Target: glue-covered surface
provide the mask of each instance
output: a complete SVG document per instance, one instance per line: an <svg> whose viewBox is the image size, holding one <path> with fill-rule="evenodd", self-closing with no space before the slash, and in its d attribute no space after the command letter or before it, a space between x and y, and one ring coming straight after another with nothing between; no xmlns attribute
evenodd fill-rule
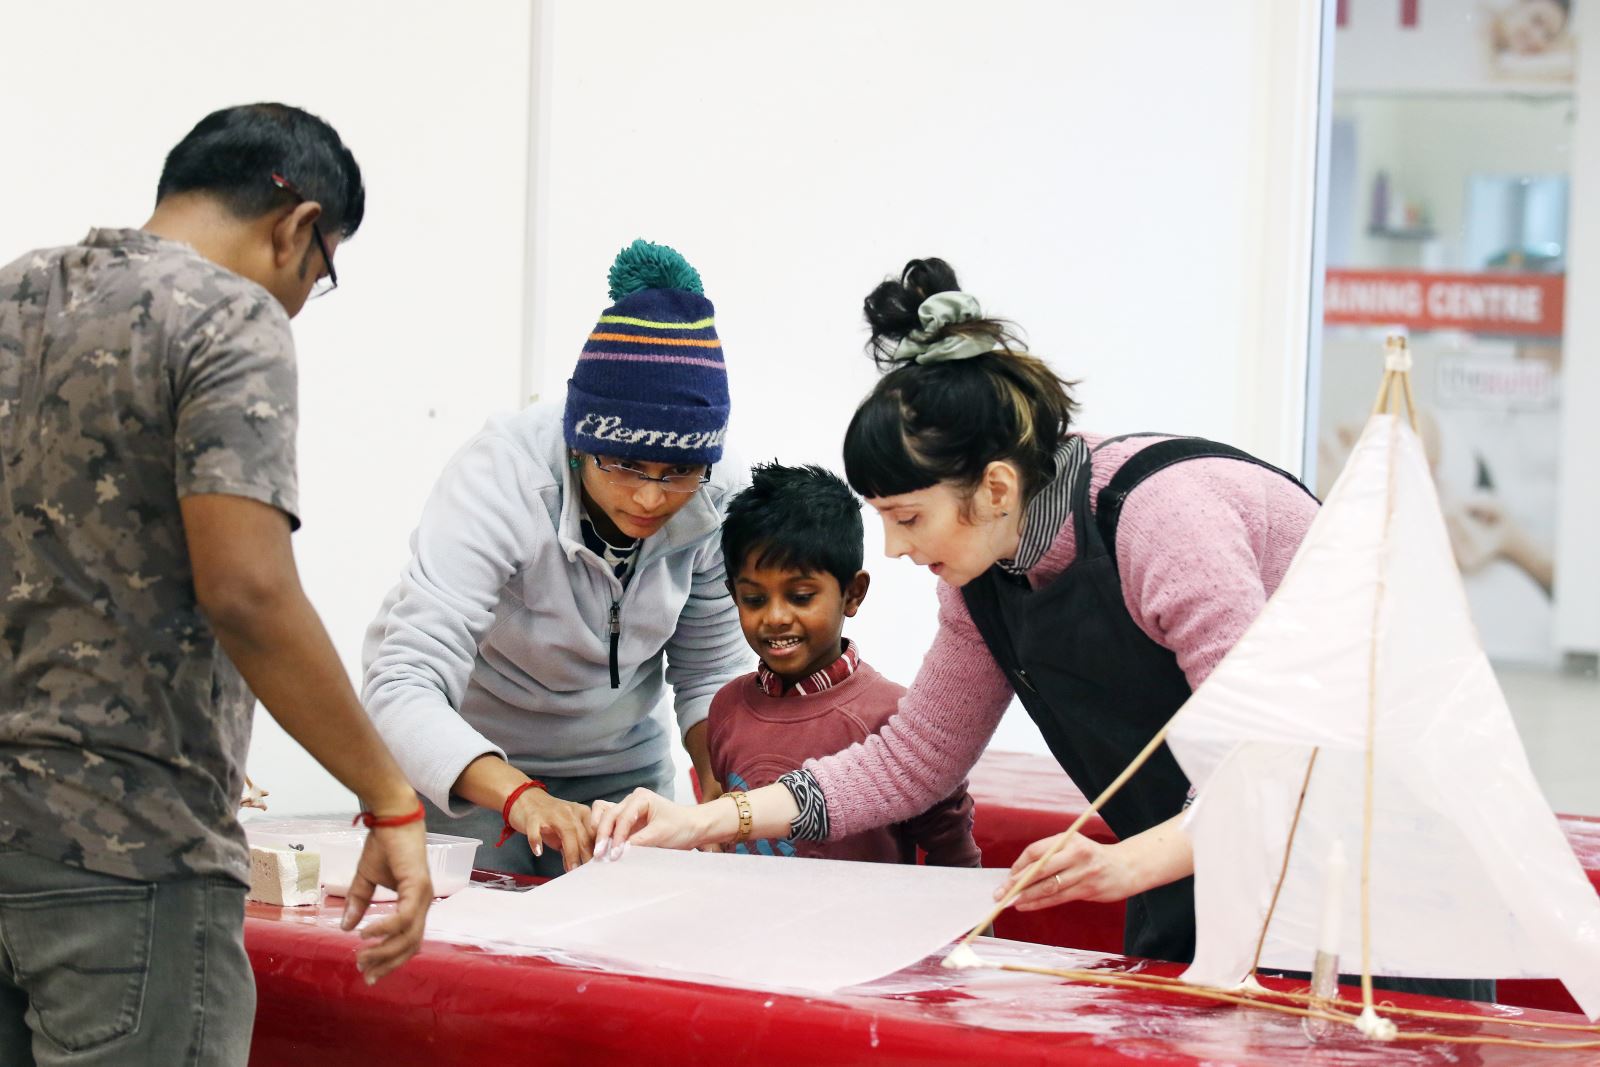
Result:
<svg viewBox="0 0 1600 1067"><path fill-rule="evenodd" d="M1313 1045L1306 1040L1297 1019L1143 990L1117 990L1028 974L945 970L938 954L876 982L822 995L759 991L693 981L672 974L631 972L582 955L510 956L484 949L429 941L414 960L369 989L354 968L355 935L339 932L337 901L318 911L250 906L245 939L256 973L259 999L251 1067L479 1067L494 1063L674 1065L704 1063L786 1065L867 1064L885 1067L947 1065L1104 1065L1381 1067L1456 1064L1509 1067L1535 1062L1552 1067L1593 1066L1595 1052L1532 1053L1527 1050L1435 1044L1374 1045L1345 1032ZM975 943L986 961L1068 969L1130 970L1175 975L1179 967L984 938ZM1505 1016L1571 1023L1578 1018L1393 994L1393 1003L1478 1013L1483 1021L1435 1025L1450 1033L1572 1040L1558 1031L1511 1029L1492 1021ZM727 908L717 921L736 925L736 910Z"/></svg>
<svg viewBox="0 0 1600 1067"><path fill-rule="evenodd" d="M1443 977L1559 976L1585 1011L1600 1015L1600 903L1533 778L1507 707L1473 628L1420 442L1394 415L1372 418L1284 580L1260 617L1180 712L1169 743L1200 794L1186 824L1195 846L1198 943L1191 979L1227 985L1246 974L1282 862L1287 836L1313 748L1319 752L1263 957L1265 965L1308 970L1318 936L1330 850L1339 840L1350 858L1342 888L1339 954L1347 970L1360 969L1364 758L1370 694L1377 703L1370 876L1372 972Z"/></svg>
<svg viewBox="0 0 1600 1067"><path fill-rule="evenodd" d="M875 864L633 848L618 861L591 863L530 892L512 893L472 887L431 909L427 929L434 938L492 946L500 951L581 952L629 967L694 974L751 987L827 991L875 979L913 964L966 932L991 903L1004 871Z"/></svg>

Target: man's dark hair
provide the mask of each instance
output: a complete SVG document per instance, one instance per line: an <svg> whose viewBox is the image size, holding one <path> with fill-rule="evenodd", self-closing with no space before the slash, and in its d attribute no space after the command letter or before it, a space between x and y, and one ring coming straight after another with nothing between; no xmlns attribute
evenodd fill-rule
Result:
<svg viewBox="0 0 1600 1067"><path fill-rule="evenodd" d="M204 192L216 196L239 218L252 219L297 201L295 195L272 184L272 174L277 173L293 184L306 199L321 204L321 228L348 237L357 231L364 214L364 190L359 165L331 125L302 109L278 103L259 103L222 109L205 117L168 153L158 186L157 202L177 193Z"/></svg>
<svg viewBox="0 0 1600 1067"><path fill-rule="evenodd" d="M734 582L744 566L775 567L834 575L843 591L862 568L864 535L859 499L839 477L819 466L788 467L775 463L757 465L752 472L752 484L731 499L722 529L722 545L729 582Z"/></svg>

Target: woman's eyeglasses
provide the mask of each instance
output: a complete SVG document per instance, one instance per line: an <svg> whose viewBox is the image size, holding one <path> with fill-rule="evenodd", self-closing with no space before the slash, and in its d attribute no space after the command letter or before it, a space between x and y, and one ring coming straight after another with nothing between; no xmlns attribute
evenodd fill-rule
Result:
<svg viewBox="0 0 1600 1067"><path fill-rule="evenodd" d="M621 488L637 490L650 483L658 485L663 491L671 493L693 493L709 481L709 468L703 465L674 467L668 473L658 477L645 472L629 462L611 457L590 456L596 467L604 476L608 482Z"/></svg>

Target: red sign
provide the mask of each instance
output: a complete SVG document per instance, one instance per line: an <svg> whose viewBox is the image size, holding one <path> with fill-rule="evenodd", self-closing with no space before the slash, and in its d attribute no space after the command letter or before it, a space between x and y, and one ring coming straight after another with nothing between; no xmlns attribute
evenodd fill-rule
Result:
<svg viewBox="0 0 1600 1067"><path fill-rule="evenodd" d="M1332 269L1327 272L1324 300L1324 321L1329 324L1392 325L1418 330L1454 329L1473 333L1554 336L1563 334L1565 275L1543 274L1463 274Z"/></svg>

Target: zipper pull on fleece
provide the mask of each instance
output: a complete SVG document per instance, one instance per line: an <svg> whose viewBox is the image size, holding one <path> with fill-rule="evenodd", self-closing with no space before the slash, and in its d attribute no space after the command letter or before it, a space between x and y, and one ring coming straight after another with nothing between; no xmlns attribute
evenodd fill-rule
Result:
<svg viewBox="0 0 1600 1067"><path fill-rule="evenodd" d="M615 689L620 688L620 677L618 661L618 653L620 637L620 604L616 601L612 602L609 615L610 645L610 678L611 688Z"/></svg>

